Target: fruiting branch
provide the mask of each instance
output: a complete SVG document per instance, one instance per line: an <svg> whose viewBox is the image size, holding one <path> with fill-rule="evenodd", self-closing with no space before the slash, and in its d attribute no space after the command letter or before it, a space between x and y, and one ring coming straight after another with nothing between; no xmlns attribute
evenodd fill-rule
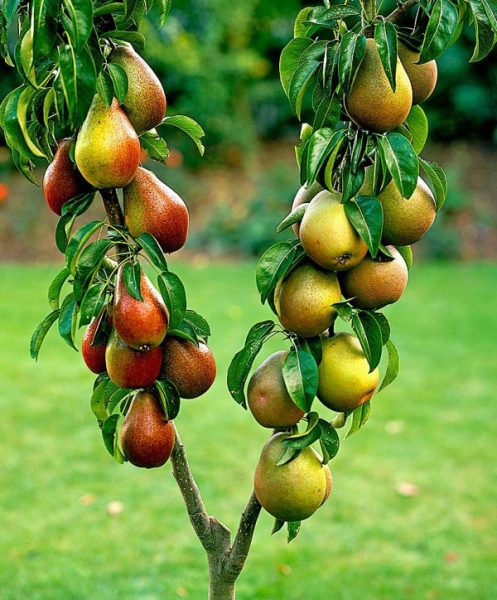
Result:
<svg viewBox="0 0 497 600"><path fill-rule="evenodd" d="M397 7L391 14L387 16L387 20L388 20L394 23L397 22L402 15L411 8L417 4L418 4L419 0L408 0L404 3L400 3Z"/></svg>
<svg viewBox="0 0 497 600"><path fill-rule="evenodd" d="M99 191L102 197L109 224L117 226L124 226L124 218L119 202L116 190L114 188L110 189L103 189Z"/></svg>

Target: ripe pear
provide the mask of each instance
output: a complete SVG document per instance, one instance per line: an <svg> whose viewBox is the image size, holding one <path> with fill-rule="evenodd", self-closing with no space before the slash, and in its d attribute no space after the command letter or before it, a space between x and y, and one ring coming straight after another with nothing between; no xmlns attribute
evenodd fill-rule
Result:
<svg viewBox="0 0 497 600"><path fill-rule="evenodd" d="M212 352L204 342L200 342L198 347L190 341L168 336L163 345L163 364L162 375L176 386L180 397L189 399L201 396L212 386L216 376L216 363Z"/></svg>
<svg viewBox="0 0 497 600"><path fill-rule="evenodd" d="M432 225L436 216L436 203L433 195L427 184L419 177L417 186L412 196L408 199L403 198L393 181L377 196L382 203L384 215L383 240L384 244L392 244L398 246L410 245L422 238Z"/></svg>
<svg viewBox="0 0 497 600"><path fill-rule="evenodd" d="M141 273L140 289L143 301L138 300L132 297L126 288L123 275L124 270L122 265L118 270L113 309L113 320L116 331L125 344L136 349L142 349L159 346L165 338L168 327L169 317L167 309L162 298L143 271Z"/></svg>
<svg viewBox="0 0 497 600"><path fill-rule="evenodd" d="M399 58L397 59L396 80L396 91L393 91L384 70L378 51L375 40L369 37L366 41L366 49L364 57L355 75L351 90L345 99L346 110L350 117L356 124L364 129L374 132L381 133L392 130L404 122L412 107L413 94L411 84L406 72Z"/></svg>
<svg viewBox="0 0 497 600"><path fill-rule="evenodd" d="M339 275L340 287L345 298L350 298L353 305L360 308L374 310L395 302L401 297L407 285L408 277L408 269L405 261L397 249L393 246L386 246L394 260L381 258L375 259L368 256L356 267Z"/></svg>
<svg viewBox="0 0 497 600"><path fill-rule="evenodd" d="M300 187L293 201L292 206L292 211L302 204L309 203L314 199L317 194L325 189L316 181L312 185L308 186L306 184ZM297 238L299 234L300 223L296 223L291 226Z"/></svg>
<svg viewBox="0 0 497 600"><path fill-rule="evenodd" d="M87 366L93 373L98 374L105 372L106 368L105 357L106 347L106 343L100 344L94 344L94 340L99 326L101 317L95 317L90 323L87 328L82 339L81 349L84 361Z"/></svg>
<svg viewBox="0 0 497 600"><path fill-rule="evenodd" d="M379 369L375 369L370 373L369 364L357 337L346 333L340 333L323 340L322 351L322 358L319 368L319 381L317 397L326 406L337 412L350 412L370 399L377 387L379 380Z"/></svg>
<svg viewBox="0 0 497 600"><path fill-rule="evenodd" d="M423 64L417 64L421 54L399 43L398 51L399 57L408 76L412 86L413 94L413 104L418 104L427 100L433 92L436 86L438 75L437 61L433 60Z"/></svg>
<svg viewBox="0 0 497 600"><path fill-rule="evenodd" d="M124 190L124 210L125 222L132 236L136 237L145 232L154 235L164 252L170 253L179 250L185 243L188 235L189 217L187 207L181 198L170 188L162 182L151 172L143 168L139 168L133 180Z"/></svg>
<svg viewBox="0 0 497 600"><path fill-rule="evenodd" d="M60 215L62 210L62 206L69 200L79 195L90 191L91 187L78 171L70 158L70 151L74 140L67 138L61 141L57 148L53 160L48 167L45 173L43 181L43 190L47 204L54 213Z"/></svg>
<svg viewBox="0 0 497 600"><path fill-rule="evenodd" d="M305 251L312 260L323 268L338 271L350 269L359 263L367 253L367 245L354 229L345 212L344 207L340 200L342 196L335 192L323 191L314 198L307 209L300 226L300 240Z"/></svg>
<svg viewBox="0 0 497 600"><path fill-rule="evenodd" d="M152 385L158 377L160 373L162 362L162 351L160 347L152 348L142 351L133 349L125 344L114 330L111 334L107 344L105 356L106 369L111 380L120 387L129 389L146 388Z"/></svg>
<svg viewBox="0 0 497 600"><path fill-rule="evenodd" d="M97 93L78 135L75 150L75 156L77 167L85 179L96 188L110 188L123 187L129 183L134 176L140 162L141 150L140 143L136 132L115 97L110 107L107 107Z"/></svg>
<svg viewBox="0 0 497 600"><path fill-rule="evenodd" d="M128 91L123 103L123 107L132 125L138 133L150 130L160 124L164 117L166 110L166 97L160 81L150 67L135 51L132 47L122 45L114 49L110 55L110 61L122 67L128 76Z"/></svg>
<svg viewBox="0 0 497 600"><path fill-rule="evenodd" d="M286 446L282 443L290 434L281 432L271 437L264 446L254 475L254 490L258 501L271 515L280 520L291 522L304 520L312 515L323 503L328 489L328 479L326 470L321 463L319 455L310 447L304 448L295 459L281 466L276 466L286 451Z"/></svg>
<svg viewBox="0 0 497 600"><path fill-rule="evenodd" d="M248 405L256 421L264 427L273 428L279 428L293 426L301 420L305 412L295 405L288 393L282 373L282 366L288 352L281 351L273 354L262 363L254 372L249 382L247 395Z"/></svg>
<svg viewBox="0 0 497 600"><path fill-rule="evenodd" d="M166 463L173 451L175 440L175 434L173 422L167 420L161 406L160 401L156 394L149 391L141 391L136 394L122 424L120 434L121 445L125 456L135 466L147 468L159 467Z"/></svg>
<svg viewBox="0 0 497 600"><path fill-rule="evenodd" d="M280 281L276 287L274 295L275 308L282 326L288 330L304 337L314 337L329 329L335 320L337 315L336 310L331 306L341 300L341 293L336 274L324 270L308 261L295 268L288 277Z"/></svg>

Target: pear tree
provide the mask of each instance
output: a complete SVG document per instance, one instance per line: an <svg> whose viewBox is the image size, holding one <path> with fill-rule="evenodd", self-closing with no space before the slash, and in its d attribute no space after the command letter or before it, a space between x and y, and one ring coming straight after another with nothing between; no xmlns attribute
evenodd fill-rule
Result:
<svg viewBox="0 0 497 600"><path fill-rule="evenodd" d="M31 339L31 355L35 360L51 327L74 350L82 328L81 352L84 363L96 376L89 403L106 449L116 461L150 469L170 462L194 530L207 555L210 600L234 599L235 585L245 563L261 509L275 517L274 533L287 526L289 542L297 536L302 523L326 503L333 488L329 463L340 449L340 430L347 425L349 436L366 424L377 393L396 379L400 361L383 308L400 299L406 288L414 244L427 232L447 198L447 180L440 166L421 157L428 135L428 121L421 105L433 92L438 76L436 60L470 26L476 35L472 63L487 57L497 41L497 8L493 0L406 0L389 13L375 0L339 4L329 1L302 9L295 20L294 37L281 52L280 71L283 91L302 126L296 157L302 185L278 232L292 227L296 239L273 244L260 259L256 276L260 296L278 318L254 324L228 369L228 392L262 426L272 430L255 470L253 490L234 533L207 512L175 424L183 398L197 398L207 391L216 377L216 361L208 346L209 324L188 303L185 287L166 257L186 244L189 224L188 208L178 194L141 165L145 156L163 163L168 156L167 131L171 126L184 132L203 155L203 128L190 117L169 113L165 92L155 74L139 54L146 41L139 28L146 17L163 26L171 7L171 1L35 0L3 0L0 13L0 52L5 62L17 71L21 84L7 94L0 106L0 124L16 168L35 185L38 168L48 164L42 183L48 208L60 216L54 238L65 264L48 287L48 312ZM286 346L250 372L265 341L279 335ZM87 210L101 198L101 218L89 221ZM385 353L386 370L380 379L379 367Z"/></svg>

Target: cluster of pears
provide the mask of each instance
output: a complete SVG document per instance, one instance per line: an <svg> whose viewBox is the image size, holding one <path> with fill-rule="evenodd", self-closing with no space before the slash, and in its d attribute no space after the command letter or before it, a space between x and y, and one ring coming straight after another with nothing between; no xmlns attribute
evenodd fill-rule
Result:
<svg viewBox="0 0 497 600"><path fill-rule="evenodd" d="M179 250L186 243L190 216L183 200L152 173L140 166L141 150L139 135L162 123L166 109L166 96L159 80L150 68L130 46L122 45L112 50L108 60L124 68L128 81L127 94L122 106L115 97L109 107L97 93L75 140L64 138L60 143L44 177L43 187L48 206L60 216L64 203L93 189L123 188L123 202L125 225L134 238L147 231L156 238L163 251L169 253ZM140 291L142 299L138 300L129 293L124 280L124 262L117 271L113 299L88 326L82 339L82 354L87 367L96 374L107 373L112 382L120 388L136 391L120 430L121 445L126 458L135 465L148 468L161 466L167 461L174 447L174 425L166 417L154 384L157 379L166 379L175 386L181 398L196 398L207 391L215 379L216 367L212 353L204 342L195 343L168 334L169 315L164 301L145 273L141 271Z"/></svg>
<svg viewBox="0 0 497 600"><path fill-rule="evenodd" d="M127 94L122 105L114 97L109 107L97 93L75 140L67 138L59 143L53 160L46 171L43 183L44 194L48 205L56 214L60 215L64 204L78 195L87 193L93 189L123 188L125 224L132 236L136 237L147 231L156 237L164 252L170 253L179 250L185 243L188 235L189 215L186 205L179 196L152 173L139 165L142 154L139 135L156 127L162 122L166 109L166 97L159 79L143 59L129 45L115 47L109 55L109 62L120 66L126 73L128 81Z"/></svg>
<svg viewBox="0 0 497 600"><path fill-rule="evenodd" d="M420 179L410 199L403 198L394 183L390 182L378 196L384 211L383 243L389 254L379 253L376 259L370 255L366 244L348 220L339 191L325 189L318 183L302 187L295 197L292 209L307 203L302 222L293 226L307 257L276 285L274 296L274 306L282 327L302 338L321 338L322 354L318 368L319 378L317 397L328 408L338 412L349 413L371 399L379 384L379 369L371 369L357 337L344 332L332 333L337 315L334 305L344 298L358 309L376 310L395 302L402 296L408 282L408 268L404 257L411 252L410 245L419 240L433 224L436 214L436 203L430 188ZM403 46L399 50L396 91L392 91L381 62L374 39L368 39L364 58L345 103L350 118L359 126L372 132L387 132L400 125L410 112L413 102L421 102L430 96L436 84L437 72L436 62L418 65L419 55ZM302 520L312 515L327 499L331 490L331 474L313 448L306 448L293 460L285 462L285 439L290 433L279 431L264 446L255 475L255 492L260 503L272 516L285 521ZM248 405L256 421L264 427L280 430L293 428L304 416L304 412L292 401L285 384L282 368L287 352L275 352L255 370L248 384ZM372 169L368 168L360 195L372 195Z"/></svg>

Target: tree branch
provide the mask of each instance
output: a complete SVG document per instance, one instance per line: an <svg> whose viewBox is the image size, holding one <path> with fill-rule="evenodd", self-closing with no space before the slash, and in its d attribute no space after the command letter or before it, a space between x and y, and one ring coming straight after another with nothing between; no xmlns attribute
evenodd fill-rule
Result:
<svg viewBox="0 0 497 600"><path fill-rule="evenodd" d="M112 188L113 189L104 189L100 190L108 220L111 225L124 226L124 218L119 202L116 190Z"/></svg>
<svg viewBox="0 0 497 600"><path fill-rule="evenodd" d="M395 10L385 18L393 23L397 22L402 15L411 8L417 4L420 0L407 0L404 2L399 4Z"/></svg>

